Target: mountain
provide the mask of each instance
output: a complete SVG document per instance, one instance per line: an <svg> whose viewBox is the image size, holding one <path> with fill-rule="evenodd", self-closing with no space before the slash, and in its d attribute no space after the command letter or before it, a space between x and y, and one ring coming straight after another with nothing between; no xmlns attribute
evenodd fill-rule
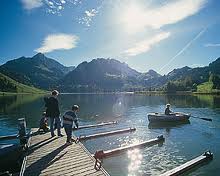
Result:
<svg viewBox="0 0 220 176"><path fill-rule="evenodd" d="M58 62L50 58L47 58L44 54L40 53L39 53L34 56L30 58L28 57L21 57L17 59L11 60L1 66L0 67L0 72L10 77L19 82L29 85L44 89L49 89L50 87L54 87L57 83L58 79L59 80L70 71L71 71L75 68L73 67L66 67L61 64Z"/></svg>
<svg viewBox="0 0 220 176"><path fill-rule="evenodd" d="M219 87L218 81L220 78L220 58L216 59L215 61L204 67L191 68L187 66L173 70L166 75L162 76L152 69L145 73L141 73L131 68L125 63L123 63L115 59L108 59L100 58L94 59L90 62L83 62L76 67L66 67L54 60L40 53L39 53L31 58L25 57L21 57L17 59L9 61L0 67L0 72L10 77L19 82L29 85L45 89L49 89L56 88L64 92L85 92L118 91L152 90L168 90L169 87L172 90L196 90L196 86L206 82L212 79L214 87Z"/></svg>
<svg viewBox="0 0 220 176"><path fill-rule="evenodd" d="M176 80L182 80L188 77L192 77L191 78L195 83L199 84L209 80L210 73L211 74L213 74L220 75L220 58L217 58L216 60L211 63L207 66L194 68L186 67L188 66L179 69L175 69L166 75L166 78L169 80L175 81Z"/></svg>
<svg viewBox="0 0 220 176"><path fill-rule="evenodd" d="M146 81L154 78L158 78L162 76L155 71L151 69L148 71L148 72L140 74L138 78L139 80Z"/></svg>
<svg viewBox="0 0 220 176"><path fill-rule="evenodd" d="M119 62L119 61L114 59L110 59L98 58L99 59L94 59L90 62L84 62L80 64L72 71L67 74L60 82L60 88L65 91L76 91L79 89L83 89L86 91L100 91L107 90L105 91L118 90L122 90L126 87L134 87L139 85L140 83L138 79L138 77L142 74L129 67L127 64Z"/></svg>
<svg viewBox="0 0 220 176"><path fill-rule="evenodd" d="M217 58L214 62L210 63L208 67L210 72L212 72L214 74L219 74L220 76L220 58Z"/></svg>
<svg viewBox="0 0 220 176"><path fill-rule="evenodd" d="M186 73L188 73L193 69L187 66L184 67L176 69L173 70L166 75L166 78L169 80L175 81L176 80L181 79L186 76Z"/></svg>
<svg viewBox="0 0 220 176"><path fill-rule="evenodd" d="M146 87L144 88L153 88L165 90L171 89L169 90L174 91L178 91L176 90L183 91L188 91L192 90L196 91L197 84L198 85L202 85L200 84L206 83L205 85L213 85L213 88L218 87L219 87L220 83L218 83L219 81L218 82L220 75L220 58L218 58L207 66L202 67L192 68L186 66L181 68L175 69L170 72L166 75L159 77L153 78L146 81L145 82L144 86ZM210 83L211 84L208 83L210 80L210 76L212 76L213 82L212 84Z"/></svg>
<svg viewBox="0 0 220 176"><path fill-rule="evenodd" d="M29 86L19 83L5 75L0 73L0 92L7 92L24 93L44 93L44 91L33 87Z"/></svg>
<svg viewBox="0 0 220 176"><path fill-rule="evenodd" d="M193 85L194 84L198 85L203 83L209 81L210 74L215 74L220 75L220 58L218 58L207 66L194 68L191 68L187 66L180 68L175 69L170 72L166 75L162 76L155 76L149 79L144 79L144 87L147 88L156 88L156 89L160 88L160 89L167 85L168 82L173 82L179 86L185 87L189 87L186 89L189 90ZM182 89L184 88L179 88Z"/></svg>

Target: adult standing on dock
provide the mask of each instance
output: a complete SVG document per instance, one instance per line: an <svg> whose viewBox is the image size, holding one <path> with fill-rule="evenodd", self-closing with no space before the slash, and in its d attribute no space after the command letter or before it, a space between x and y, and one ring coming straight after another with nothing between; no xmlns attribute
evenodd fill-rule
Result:
<svg viewBox="0 0 220 176"><path fill-rule="evenodd" d="M60 114L59 108L59 104L57 98L57 97L59 93L57 90L53 90L51 94L52 94L52 96L48 98L43 99L45 100L45 107L47 108L46 111L46 117L49 117L50 119L50 128L51 136L53 137L55 136L54 131L54 120L57 126L57 135L62 137L63 135L61 133L61 121L59 116Z"/></svg>

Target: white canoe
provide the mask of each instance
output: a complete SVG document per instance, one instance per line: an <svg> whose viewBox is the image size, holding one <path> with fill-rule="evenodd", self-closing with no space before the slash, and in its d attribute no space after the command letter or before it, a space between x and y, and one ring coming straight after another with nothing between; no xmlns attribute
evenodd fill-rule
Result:
<svg viewBox="0 0 220 176"><path fill-rule="evenodd" d="M148 117L149 122L175 122L188 121L190 117L190 114L180 113L175 113L170 115L166 115L161 113L150 113L149 112Z"/></svg>

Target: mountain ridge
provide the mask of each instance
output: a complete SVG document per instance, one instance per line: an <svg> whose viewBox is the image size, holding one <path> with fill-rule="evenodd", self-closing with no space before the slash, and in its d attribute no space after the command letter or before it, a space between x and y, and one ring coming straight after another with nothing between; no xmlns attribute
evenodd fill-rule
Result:
<svg viewBox="0 0 220 176"><path fill-rule="evenodd" d="M117 91L150 90L155 89L162 90L170 82L174 82L180 84L180 82L190 82L190 86L194 84L198 85L209 80L210 74L220 74L220 58L218 58L207 66L201 67L191 68L187 66L175 69L163 76L151 69L147 72L143 73L137 71L125 63L112 58L98 58L94 59L89 62L85 61L81 63L76 67L66 67L53 59L46 57L43 53L39 53L31 57L25 57L23 56L17 59L9 61L0 66L0 72L14 79L19 82L45 89L51 89L56 88L62 91L69 92Z"/></svg>
<svg viewBox="0 0 220 176"><path fill-rule="evenodd" d="M53 59L47 57L43 54L42 53L38 53L32 57L25 57L23 56L17 59L11 60L0 66L0 72L8 76L21 83L37 87L39 88L48 89L52 86L52 87L55 86L57 81L74 68L72 67L66 67L61 64Z"/></svg>

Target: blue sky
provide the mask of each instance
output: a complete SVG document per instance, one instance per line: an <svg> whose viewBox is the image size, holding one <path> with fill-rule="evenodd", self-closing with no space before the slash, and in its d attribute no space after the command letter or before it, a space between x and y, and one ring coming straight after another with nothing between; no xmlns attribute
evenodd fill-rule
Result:
<svg viewBox="0 0 220 176"><path fill-rule="evenodd" d="M17 58L21 56L32 56L39 52L45 53L46 56L53 58L65 65L72 65L76 66L83 61L90 61L95 58L114 58L126 63L131 67L141 72L145 72L152 69L162 74L166 74L173 69L182 67L186 65L192 67L207 65L220 56L220 1L216 0L10 0L1 0L0 11L0 41L1 45L0 50L0 65L9 60Z"/></svg>

